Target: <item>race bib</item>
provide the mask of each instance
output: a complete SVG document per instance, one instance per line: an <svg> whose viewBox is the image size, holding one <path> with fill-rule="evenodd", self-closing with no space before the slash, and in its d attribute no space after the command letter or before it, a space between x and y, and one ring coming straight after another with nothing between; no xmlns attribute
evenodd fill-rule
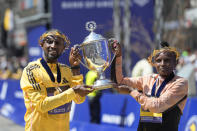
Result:
<svg viewBox="0 0 197 131"><path fill-rule="evenodd" d="M67 103L63 105L49 111L48 110L48 114L61 114L65 113L70 112L71 108L71 106L72 102L68 102L70 103ZM64 91L68 89L70 87L68 86L62 86L64 87L59 87L60 90L56 90L58 89L54 87L51 87L47 88L47 96L50 96L48 97L56 95L60 93L62 92L60 91Z"/></svg>
<svg viewBox="0 0 197 131"><path fill-rule="evenodd" d="M162 113L156 113L150 112L146 110L145 110L142 108L140 108L140 122L144 122L157 123L162 123Z"/></svg>

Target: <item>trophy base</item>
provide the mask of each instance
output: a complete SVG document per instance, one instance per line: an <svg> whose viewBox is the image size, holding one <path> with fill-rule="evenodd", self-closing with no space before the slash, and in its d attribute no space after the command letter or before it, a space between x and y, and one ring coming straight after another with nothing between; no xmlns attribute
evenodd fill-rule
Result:
<svg viewBox="0 0 197 131"><path fill-rule="evenodd" d="M116 84L111 81L107 79L98 79L100 80L96 80L93 86L94 89L97 90L101 90L111 88L113 87L113 84Z"/></svg>

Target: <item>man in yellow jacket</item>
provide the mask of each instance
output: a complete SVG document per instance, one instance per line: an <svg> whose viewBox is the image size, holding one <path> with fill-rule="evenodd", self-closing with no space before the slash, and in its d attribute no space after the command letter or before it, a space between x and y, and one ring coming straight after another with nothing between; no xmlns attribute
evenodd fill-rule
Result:
<svg viewBox="0 0 197 131"><path fill-rule="evenodd" d="M71 109L71 105L72 101L78 104L84 101L86 95L93 91L92 86L86 86L82 85L83 77L84 76L80 75L79 61L81 57L78 50L74 48L72 48L70 53L69 60L71 67L61 64L57 61L59 57L63 52L68 47L70 42L64 34L57 30L51 30L44 33L40 38L39 43L42 48L44 52L43 58L41 58L35 61L31 62L24 68L20 83L23 91L25 104L27 110L24 118L26 123L25 128L26 131L69 131L69 113Z"/></svg>

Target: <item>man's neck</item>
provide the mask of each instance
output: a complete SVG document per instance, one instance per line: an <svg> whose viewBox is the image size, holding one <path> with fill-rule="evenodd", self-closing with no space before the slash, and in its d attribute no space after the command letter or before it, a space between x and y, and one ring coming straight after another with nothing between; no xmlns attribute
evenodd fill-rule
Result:
<svg viewBox="0 0 197 131"><path fill-rule="evenodd" d="M58 63L57 59L53 60L45 59L47 58L43 57L44 59L47 63L56 64Z"/></svg>

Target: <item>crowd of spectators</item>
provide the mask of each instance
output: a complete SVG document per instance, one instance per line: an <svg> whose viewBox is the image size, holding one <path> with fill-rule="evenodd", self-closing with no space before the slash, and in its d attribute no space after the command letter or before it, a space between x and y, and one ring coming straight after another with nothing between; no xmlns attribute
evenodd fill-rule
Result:
<svg viewBox="0 0 197 131"><path fill-rule="evenodd" d="M189 48L187 51L183 51L181 56L179 60L179 62L176 68L177 72L177 73L181 70L186 66L191 65L189 66L193 67L195 76L195 80L197 81L197 50L192 51L191 52Z"/></svg>
<svg viewBox="0 0 197 131"><path fill-rule="evenodd" d="M2 53L0 55L0 79L3 80L10 79L14 79L19 80L21 77L22 71L25 66L26 66L27 62L27 61L26 57L20 57L12 56L8 56L2 49L1 51Z"/></svg>
<svg viewBox="0 0 197 131"><path fill-rule="evenodd" d="M188 81L189 88L188 91L188 96L196 96L197 94L197 85L196 87L197 83L197 50L192 51L189 49L187 50L182 52L182 54L179 60L179 62L176 68L176 72L178 75L183 77L187 79Z"/></svg>

